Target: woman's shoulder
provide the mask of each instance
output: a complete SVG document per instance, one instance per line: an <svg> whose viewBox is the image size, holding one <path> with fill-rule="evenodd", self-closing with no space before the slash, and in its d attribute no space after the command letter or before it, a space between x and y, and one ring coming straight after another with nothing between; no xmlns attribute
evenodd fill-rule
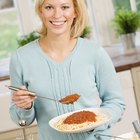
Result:
<svg viewBox="0 0 140 140"><path fill-rule="evenodd" d="M26 55L30 54L30 55L34 52L35 52L37 48L37 46L38 42L37 44L38 40L33 40L35 41L32 41L16 49L16 50L13 54L13 55L16 54L22 55Z"/></svg>
<svg viewBox="0 0 140 140"><path fill-rule="evenodd" d="M95 53L98 54L96 53L101 52L105 49L100 45L101 44L96 41L92 39L85 38L81 38L79 39L82 47L82 49L85 49L83 50L93 53Z"/></svg>
<svg viewBox="0 0 140 140"><path fill-rule="evenodd" d="M32 41L18 48L17 51L29 51L29 50L33 51L33 50L37 45L38 39L33 41Z"/></svg>
<svg viewBox="0 0 140 140"><path fill-rule="evenodd" d="M27 44L25 44L25 45L20 47L16 49L17 50L13 52L11 57L17 57L21 58L25 59L23 58L28 58L32 56L36 51L37 47L37 42L39 41L35 40L33 41L32 41Z"/></svg>
<svg viewBox="0 0 140 140"><path fill-rule="evenodd" d="M81 48L80 46L82 53L83 51L85 55L86 53L88 56L97 57L95 58L106 57L108 55L106 51L102 46L102 45L94 40L90 39L82 38L80 38L81 44Z"/></svg>
<svg viewBox="0 0 140 140"><path fill-rule="evenodd" d="M92 39L85 38L81 38L79 39L83 46L85 46L87 48L92 48L90 49L94 48L92 49L97 49L101 47L99 43L96 41Z"/></svg>

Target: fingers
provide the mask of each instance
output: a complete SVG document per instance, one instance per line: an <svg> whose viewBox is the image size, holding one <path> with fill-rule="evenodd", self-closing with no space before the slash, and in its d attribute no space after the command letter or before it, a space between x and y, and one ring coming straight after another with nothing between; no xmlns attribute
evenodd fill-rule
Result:
<svg viewBox="0 0 140 140"><path fill-rule="evenodd" d="M25 86L20 86L19 89L23 90L27 90Z"/></svg>
<svg viewBox="0 0 140 140"><path fill-rule="evenodd" d="M32 107L32 103L35 99L36 97L31 96L27 93L29 92L25 90L27 89L23 86L20 87L21 90L19 90L13 93L12 99L15 104L19 107L21 108L28 109Z"/></svg>
<svg viewBox="0 0 140 140"><path fill-rule="evenodd" d="M21 102L15 102L16 105L21 108L25 109L29 108L28 109L32 107L32 102L28 101L30 102L25 102L19 103Z"/></svg>
<svg viewBox="0 0 140 140"><path fill-rule="evenodd" d="M29 95L25 96L22 96L21 94L21 96L13 98L13 100L17 106L25 109L27 108L31 108L32 104L33 100L34 102L34 97L30 97Z"/></svg>

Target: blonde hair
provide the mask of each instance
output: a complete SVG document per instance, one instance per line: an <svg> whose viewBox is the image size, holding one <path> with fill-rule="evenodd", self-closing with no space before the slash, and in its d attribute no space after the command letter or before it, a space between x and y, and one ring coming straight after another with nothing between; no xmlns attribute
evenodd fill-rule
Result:
<svg viewBox="0 0 140 140"><path fill-rule="evenodd" d="M76 14L76 17L73 22L71 29L71 35L70 33L71 38L75 38L81 36L85 27L88 25L88 16L86 6L84 0L72 0L74 5L74 9ZM36 0L35 8L36 12L40 18L42 22L42 26L40 32L41 35L43 36L47 35L47 29L45 25L41 16L41 12L40 9L45 0Z"/></svg>

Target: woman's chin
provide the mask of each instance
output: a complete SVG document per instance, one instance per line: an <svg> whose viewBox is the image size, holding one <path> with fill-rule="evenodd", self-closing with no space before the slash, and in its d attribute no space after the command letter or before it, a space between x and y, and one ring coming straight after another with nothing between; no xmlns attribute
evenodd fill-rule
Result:
<svg viewBox="0 0 140 140"><path fill-rule="evenodd" d="M54 30L53 29L52 34L59 36L62 35L66 35L68 32L68 30Z"/></svg>

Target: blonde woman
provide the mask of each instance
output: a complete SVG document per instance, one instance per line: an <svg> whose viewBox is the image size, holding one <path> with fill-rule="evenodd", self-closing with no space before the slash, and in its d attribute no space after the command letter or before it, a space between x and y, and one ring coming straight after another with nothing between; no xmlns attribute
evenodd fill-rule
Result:
<svg viewBox="0 0 140 140"><path fill-rule="evenodd" d="M28 92L21 90L12 93L12 102L10 108L11 119L18 124L20 118L23 116L29 126L36 118L37 121L39 140L95 140L100 138L104 140L109 139L105 137L96 137L96 134L101 133L111 134L110 126L120 120L125 108L125 106L120 87L114 67L109 57L102 47L87 39L80 38L81 34L88 23L86 7L84 1L85 0L36 0L36 10L42 22L42 27L40 31L42 37L18 49L12 56L10 66L10 71L11 85L18 87L22 89L27 89L35 92L39 95L56 99L56 100L73 93L77 93L81 95L80 99L75 104L75 110L90 107L100 107L106 109L112 116L112 120L108 123L97 128L93 131L75 134L64 134L56 131L51 128L48 123L53 117L72 111L73 111L72 105L65 105L58 102L55 102L38 98L36 99L28 95Z"/></svg>

